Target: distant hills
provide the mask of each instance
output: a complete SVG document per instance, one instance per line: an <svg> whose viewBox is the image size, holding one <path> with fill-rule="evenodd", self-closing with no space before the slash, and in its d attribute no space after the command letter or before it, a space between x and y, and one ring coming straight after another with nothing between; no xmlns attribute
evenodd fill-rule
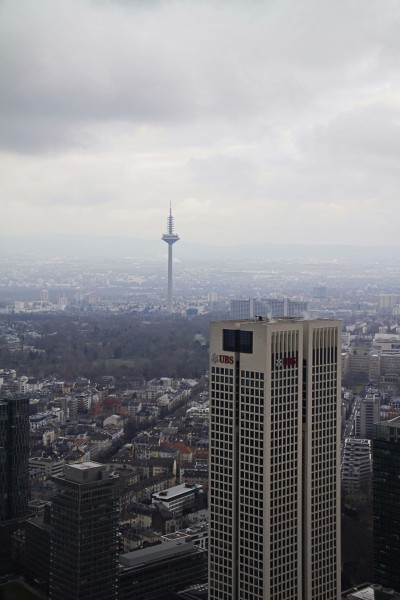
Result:
<svg viewBox="0 0 400 600"><path fill-rule="evenodd" d="M364 261L400 260L400 247L386 246L319 245L284 244L240 244L228 246L217 246L202 244L194 244L181 240L174 248L174 256L181 260L197 261L256 260L303 260L332 261L337 260ZM99 258L103 257L115 259L122 258L146 258L163 259L167 253L167 246L160 240L138 239L109 236L103 237L76 235L20 236L3 235L0 240L0 250L2 257L14 255L75 257L82 259Z"/></svg>

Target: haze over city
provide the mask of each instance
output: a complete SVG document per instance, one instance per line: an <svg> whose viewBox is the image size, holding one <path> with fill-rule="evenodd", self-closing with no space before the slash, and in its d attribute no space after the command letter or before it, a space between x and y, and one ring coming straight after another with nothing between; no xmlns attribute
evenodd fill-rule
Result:
<svg viewBox="0 0 400 600"><path fill-rule="evenodd" d="M0 0L0 441L0 597L9 600L273 600L400 600L400 246L398 232L400 7L394 0L351 0L345 3L283 0Z"/></svg>
<svg viewBox="0 0 400 600"><path fill-rule="evenodd" d="M399 5L391 0L352 1L344 5L313 0L257 1L117 1L5 0L0 6L1 146L1 235L113 235L157 240L172 200L177 230L184 241L222 245L240 243L398 245L398 205Z"/></svg>

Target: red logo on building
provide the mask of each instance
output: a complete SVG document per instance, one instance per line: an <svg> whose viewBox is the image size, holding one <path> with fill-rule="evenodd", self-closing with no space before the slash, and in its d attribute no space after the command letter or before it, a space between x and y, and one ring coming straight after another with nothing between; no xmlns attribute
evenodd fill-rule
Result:
<svg viewBox="0 0 400 600"><path fill-rule="evenodd" d="M219 362L225 364L234 364L234 357L230 356L223 355L219 355Z"/></svg>
<svg viewBox="0 0 400 600"><path fill-rule="evenodd" d="M283 360L283 366L294 366L297 364L297 360L296 357L285 357L281 360Z"/></svg>
<svg viewBox="0 0 400 600"><path fill-rule="evenodd" d="M298 365L297 364L297 358L295 357L285 357L281 358L277 358L275 362L275 367L278 368L289 367Z"/></svg>

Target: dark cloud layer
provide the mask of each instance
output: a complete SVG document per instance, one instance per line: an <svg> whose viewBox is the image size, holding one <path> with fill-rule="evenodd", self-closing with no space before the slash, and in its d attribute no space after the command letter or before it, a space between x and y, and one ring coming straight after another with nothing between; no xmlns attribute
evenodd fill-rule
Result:
<svg viewBox="0 0 400 600"><path fill-rule="evenodd" d="M163 217L168 200L176 200L189 235L198 236L197 219L214 238L222 237L212 219L223 217L230 222L223 239L235 238L249 214L259 214L258 222L248 221L248 239L264 239L263 217L280 241L279 224L284 222L288 237L310 234L310 229L330 222L329 235L350 235L352 215L362 212L362 225L372 232L376 222L390 226L397 214L400 101L400 6L397 0L351 0L344 4L314 0L225 0L140 0L4 0L0 5L0 150L3 154L2 186L7 218L12 222L17 214L26 213L26 226L59 225L61 214L65 227L80 227L81 220L102 231L111 225L128 231L138 219L144 235L154 236L154 222ZM322 232L319 241L329 241Z"/></svg>
<svg viewBox="0 0 400 600"><path fill-rule="evenodd" d="M97 122L130 121L134 124L184 122L196 119L226 119L233 121L246 115L248 121L259 115L273 123L291 122L324 101L329 90L352 90L354 78L359 80L358 85L368 85L369 73L377 77L379 54L390 56L398 53L395 24L398 10L389 13L381 8L388 2L349 2L345 11L336 4L309 0L303 3L287 2L234 3L190 2L126 3L47 0L8 2L3 3L0 37L0 76L3 86L0 109L3 120L2 145L22 151L25 131L27 147L32 148L36 139L38 149L49 144L69 145L74 141L71 131ZM386 39L388 29L393 35Z"/></svg>

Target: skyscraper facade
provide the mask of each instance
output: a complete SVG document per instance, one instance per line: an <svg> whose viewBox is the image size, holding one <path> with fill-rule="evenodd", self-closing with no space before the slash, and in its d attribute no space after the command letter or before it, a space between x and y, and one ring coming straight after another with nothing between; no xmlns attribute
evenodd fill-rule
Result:
<svg viewBox="0 0 400 600"><path fill-rule="evenodd" d="M55 600L114 600L116 595L117 557L117 532L118 518L115 491L115 483L119 478L106 470L106 466L93 462L86 462L78 464L65 465L65 475L52 478L58 487L58 493L52 502L50 548L50 599Z"/></svg>
<svg viewBox="0 0 400 600"><path fill-rule="evenodd" d="M0 398L0 566L10 559L11 543L11 535L28 516L29 485L28 472L29 440L29 399L21 395L13 395L5 392Z"/></svg>
<svg viewBox="0 0 400 600"><path fill-rule="evenodd" d="M248 299L232 299L230 302L230 318L238 320L251 318L260 316L263 317L304 317L304 315L309 313L309 301L292 300L288 298L280 299L267 298L263 299L257 298L250 298Z"/></svg>
<svg viewBox="0 0 400 600"><path fill-rule="evenodd" d="M362 398L356 415L355 424L355 433L356 437L370 440L373 438L374 430L374 423L380 422L380 414L381 398L379 394L371 392L373 393L367 393L364 398Z"/></svg>
<svg viewBox="0 0 400 600"><path fill-rule="evenodd" d="M373 553L374 577L376 582L400 592L400 416L391 420L376 424L373 442Z"/></svg>
<svg viewBox="0 0 400 600"><path fill-rule="evenodd" d="M209 600L276 600L286 598L301 600L337 600L340 596L340 361L340 325L338 321L282 318L271 321L253 320L216 322L211 324L210 405L210 487Z"/></svg>
<svg viewBox="0 0 400 600"><path fill-rule="evenodd" d="M371 440L349 437L344 440L344 443L341 469L342 485L342 491L347 495L357 497L364 495L369 495L371 489L372 469Z"/></svg>
<svg viewBox="0 0 400 600"><path fill-rule="evenodd" d="M28 512L29 486L28 481L29 435L29 399L21 395L0 397L0 521L7 521L26 516Z"/></svg>

